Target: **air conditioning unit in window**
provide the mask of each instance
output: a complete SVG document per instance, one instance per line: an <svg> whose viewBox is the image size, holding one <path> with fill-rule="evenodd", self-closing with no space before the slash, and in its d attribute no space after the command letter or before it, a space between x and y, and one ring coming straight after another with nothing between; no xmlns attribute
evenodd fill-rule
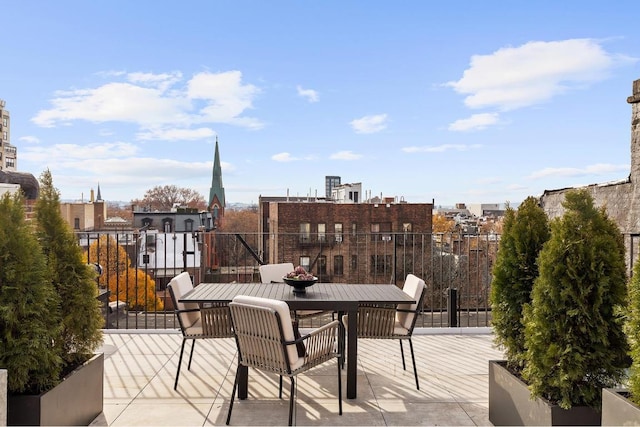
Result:
<svg viewBox="0 0 640 427"><path fill-rule="evenodd" d="M335 240L337 243L341 243L343 240L343 236L341 235L337 235L335 236Z"/></svg>

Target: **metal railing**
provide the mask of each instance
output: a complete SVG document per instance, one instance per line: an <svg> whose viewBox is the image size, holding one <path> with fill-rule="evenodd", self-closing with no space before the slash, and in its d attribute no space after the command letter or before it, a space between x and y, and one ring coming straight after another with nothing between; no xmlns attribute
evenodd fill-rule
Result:
<svg viewBox="0 0 640 427"><path fill-rule="evenodd" d="M78 241L85 251L87 262L100 264L103 268L97 284L110 301L104 305L106 328L132 329L177 328L172 303L166 287L171 278L183 271L188 271L196 285L202 282L260 282L258 266L265 263L288 262L304 266L323 282L348 283L387 283L402 286L407 274L412 273L425 280L427 288L418 327L436 327L445 326L472 327L489 326L491 319L489 298L492 268L497 252L499 237L493 234L444 233L440 234L410 233L366 233L311 236L301 239L299 234L222 233L217 232L163 233L152 231L136 232L77 232Z"/></svg>

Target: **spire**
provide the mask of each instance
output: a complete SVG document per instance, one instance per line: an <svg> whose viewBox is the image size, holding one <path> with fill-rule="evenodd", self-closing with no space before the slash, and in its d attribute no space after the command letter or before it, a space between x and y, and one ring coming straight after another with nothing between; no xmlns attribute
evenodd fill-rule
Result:
<svg viewBox="0 0 640 427"><path fill-rule="evenodd" d="M98 182L97 189L97 196L96 201L102 201L101 193L100 188L100 186Z"/></svg>
<svg viewBox="0 0 640 427"><path fill-rule="evenodd" d="M226 204L224 188L222 182L222 175L219 152L218 142L218 138L216 137L215 151L212 175L212 182L210 190L208 207L209 205L209 211L218 210L223 210Z"/></svg>

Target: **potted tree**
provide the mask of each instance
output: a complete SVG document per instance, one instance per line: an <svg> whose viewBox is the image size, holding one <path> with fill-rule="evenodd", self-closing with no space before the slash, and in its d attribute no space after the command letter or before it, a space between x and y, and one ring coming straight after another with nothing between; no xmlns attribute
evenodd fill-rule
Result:
<svg viewBox="0 0 640 427"><path fill-rule="evenodd" d="M43 285L49 291L48 310L43 310L43 316L56 320L55 327L44 333L43 339L48 342L49 349L56 362L56 369L51 369L51 381L44 385L35 387L30 385L23 388L11 388L8 403L8 424L13 425L88 425L103 409L103 354L94 354L102 341L102 319L95 281L95 271L84 262L82 252L71 229L61 216L58 190L54 189L50 172L42 173L39 197L36 203L36 219L34 227L24 226L28 241L35 241L38 246L36 254L44 264ZM11 286L11 280L7 280L6 285ZM8 376L12 376L10 366ZM15 218L11 221L19 223Z"/></svg>
<svg viewBox="0 0 640 427"><path fill-rule="evenodd" d="M602 425L640 425L640 419L640 261L637 261L634 266L632 279L629 281L628 292L627 320L625 328L630 346L632 363L629 371L628 388L604 388L602 392Z"/></svg>
<svg viewBox="0 0 640 427"><path fill-rule="evenodd" d="M590 194L585 190L574 190L567 192L564 203L565 215L551 221L551 237L538 255L539 275L534 283L531 303L524 306L525 342L526 350L524 361L523 377L542 412L537 411L538 417L531 423L551 425L599 425L601 421L601 389L619 384L628 365L628 346L623 329L623 309L626 299L626 279L624 256L625 251L621 233L616 224L608 218L604 209L597 209Z"/></svg>
<svg viewBox="0 0 640 427"><path fill-rule="evenodd" d="M503 223L503 232L501 236L496 262L493 269L493 277L491 289L492 324L496 342L504 351L507 360L493 360L489 362L489 420L495 425L518 425L524 416L517 412L523 407L515 402L518 397L526 402L530 399L527 387L520 379L523 368L526 350L522 314L523 306L530 303L533 284L538 275L537 257L545 242L549 239L550 233L547 216L534 197L529 197L515 210L507 205Z"/></svg>

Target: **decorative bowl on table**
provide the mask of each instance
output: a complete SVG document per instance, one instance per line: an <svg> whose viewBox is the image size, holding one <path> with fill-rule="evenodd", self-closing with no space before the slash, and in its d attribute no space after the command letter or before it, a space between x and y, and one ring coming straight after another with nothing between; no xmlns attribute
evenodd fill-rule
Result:
<svg viewBox="0 0 640 427"><path fill-rule="evenodd" d="M314 276L309 276L312 278L303 277L305 278L293 278L284 276L283 281L288 285L293 287L293 293L305 293L307 287L314 285L318 280L318 278Z"/></svg>

